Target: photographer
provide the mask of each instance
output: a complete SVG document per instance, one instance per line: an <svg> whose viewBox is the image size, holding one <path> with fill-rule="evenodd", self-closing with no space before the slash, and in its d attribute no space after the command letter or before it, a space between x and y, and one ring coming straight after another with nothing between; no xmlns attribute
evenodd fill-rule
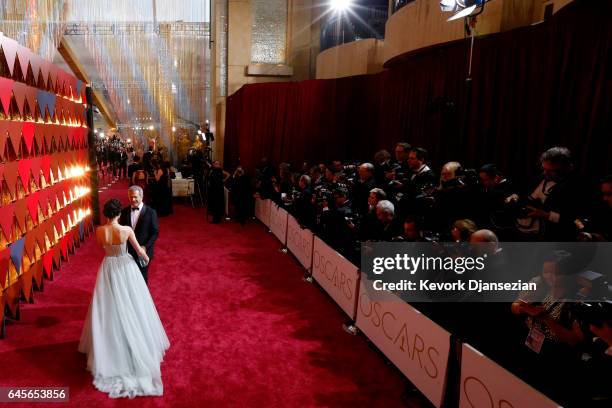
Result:
<svg viewBox="0 0 612 408"><path fill-rule="evenodd" d="M517 220L518 240L525 241L543 240L548 241L574 241L577 230L574 223L579 212L579 200L585 196L580 192L579 182L573 174L573 163L571 152L566 147L554 147L545 151L540 158L540 163L542 174L534 189L522 201L516 193L508 198L508 203L517 205L520 212Z"/></svg>
<svg viewBox="0 0 612 408"><path fill-rule="evenodd" d="M590 331L594 334L601 340L606 343L607 347L605 351L605 355L612 357L612 322L604 322L599 326L594 324L590 324L589 327Z"/></svg>
<svg viewBox="0 0 612 408"><path fill-rule="evenodd" d="M403 229L402 240L406 242L424 242L423 235L420 227L420 223L416 217L408 215L410 216L405 217L403 225Z"/></svg>
<svg viewBox="0 0 612 408"><path fill-rule="evenodd" d="M567 251L555 251L543 260L541 275L531 280L538 284L538 292L522 292L510 308L513 314L526 316L525 322L529 330L522 353L516 356L525 370L525 376L532 377L526 381L542 387L542 391L563 403L572 398L572 387L576 385L577 375L580 369L579 362L580 349L577 347L585 338L576 314L575 304L567 300L576 295L578 288L574 272L571 267L572 257ZM572 372L576 377L572 379L571 374Z"/></svg>
<svg viewBox="0 0 612 408"><path fill-rule="evenodd" d="M256 189L262 199L271 198L274 194L274 188L272 179L276 177L276 170L267 157L263 157L257 170L256 179Z"/></svg>
<svg viewBox="0 0 612 408"><path fill-rule="evenodd" d="M347 258L354 259L356 230L348 189L343 186L337 186L333 192L333 205L326 200L322 201L319 229L319 235L331 246Z"/></svg>
<svg viewBox="0 0 612 408"><path fill-rule="evenodd" d="M475 191L477 182L472 175L472 170L468 171L463 169L462 165L458 162L448 162L442 167L439 186L437 190L433 192L433 203L428 218L433 228L439 231L443 231L448 229L450 224L459 219L474 219L477 211L477 197Z"/></svg>
<svg viewBox="0 0 612 408"><path fill-rule="evenodd" d="M385 183L384 188L390 201L397 205L398 205L406 193L408 183L408 179L411 173L410 169L407 162L409 153L411 149L411 145L404 142L400 142L396 144L394 152L395 152L396 163L392 164L390 171L385 173Z"/></svg>
<svg viewBox="0 0 612 408"><path fill-rule="evenodd" d="M588 239L583 239L590 241L612 241L612 174L600 180L600 190L601 198L595 207L594 213L592 218L592 222L588 226L588 232L585 233Z"/></svg>
<svg viewBox="0 0 612 408"><path fill-rule="evenodd" d="M353 206L353 212L358 216L362 216L368 212L368 198L372 189L376 187L374 176L374 166L370 163L363 163L358 168L358 178L352 190Z"/></svg>
<svg viewBox="0 0 612 408"><path fill-rule="evenodd" d="M369 209L367 213L361 217L359 232L359 237L360 241L367 241L376 240L379 236L380 223L378 220L376 208L378 203L383 200L386 200L386 194L381 188L373 188L370 192L367 200Z"/></svg>
<svg viewBox="0 0 612 408"><path fill-rule="evenodd" d="M497 231L502 234L502 240L504 231L514 230L514 219L511 213L506 206L505 199L512 194L512 186L509 180L503 176L495 164L485 164L479 170L478 174L480 183L479 196L478 202L479 206L478 223L483 226Z"/></svg>
<svg viewBox="0 0 612 408"><path fill-rule="evenodd" d="M374 172L374 176L377 186L383 186L387 183L386 174L391 171L393 167L393 163L391 161L391 154L386 150L379 150L374 156L374 164L375 168Z"/></svg>
<svg viewBox="0 0 612 408"><path fill-rule="evenodd" d="M313 198L313 193L311 189L311 178L307 175L302 175L299 179L297 191L293 198L292 210L299 224L308 228L312 229L315 223L316 209L312 202Z"/></svg>
<svg viewBox="0 0 612 408"><path fill-rule="evenodd" d="M250 179L244 170L242 166L238 166L235 171L230 180L230 199L234 205L236 212L236 219L243 227L251 213L253 206L253 195L251 189L251 183Z"/></svg>
<svg viewBox="0 0 612 408"><path fill-rule="evenodd" d="M411 188L413 191L415 196L421 193L425 189L435 185L436 183L436 176L426 163L428 152L422 148L417 147L410 150L407 161L409 167L412 173L409 178Z"/></svg>
<svg viewBox="0 0 612 408"><path fill-rule="evenodd" d="M402 232L402 227L395 215L395 207L389 200L381 200L376 206L376 212L378 220L380 223L380 227L378 240L383 241L392 241L401 236Z"/></svg>

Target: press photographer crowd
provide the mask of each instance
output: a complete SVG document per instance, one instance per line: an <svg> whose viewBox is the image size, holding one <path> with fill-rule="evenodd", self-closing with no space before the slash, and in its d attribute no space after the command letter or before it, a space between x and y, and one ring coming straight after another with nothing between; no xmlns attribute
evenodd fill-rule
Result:
<svg viewBox="0 0 612 408"><path fill-rule="evenodd" d="M374 241L487 243L489 254L503 259L503 242L606 242L612 238L612 175L596 180L581 177L575 170L571 152L566 147L553 147L543 152L539 158L541 170L532 180L511 180L492 162L471 169L456 161L446 163L439 169L430 168L427 150L403 142L395 144L393 156L386 150L377 151L371 162L343 162L339 160L312 165L306 161L296 170L286 163L275 166L266 158L262 159L255 178L255 195L284 207L303 227L311 230L354 264L359 266L361 243ZM416 307L461 340L470 343L531 385L564 406L610 406L612 389L612 305L608 281L611 270L585 271L576 266L575 255L565 250L555 250L543 255L536 269L541 272L532 281L540 283L538 293L519 293L514 303L420 303ZM243 183L230 192L244 198L250 184ZM235 201L239 212L248 211L247 199Z"/></svg>

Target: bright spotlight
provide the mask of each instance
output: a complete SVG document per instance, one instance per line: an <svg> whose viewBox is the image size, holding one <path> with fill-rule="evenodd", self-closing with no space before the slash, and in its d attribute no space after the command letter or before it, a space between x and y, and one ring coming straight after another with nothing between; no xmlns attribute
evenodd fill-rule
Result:
<svg viewBox="0 0 612 408"><path fill-rule="evenodd" d="M172 126L172 132L176 132L176 127L174 126Z"/></svg>
<svg viewBox="0 0 612 408"><path fill-rule="evenodd" d="M154 130L154 126L150 125L152 126L149 126L149 130L152 130L150 131Z"/></svg>
<svg viewBox="0 0 612 408"><path fill-rule="evenodd" d="M352 1L353 0L330 0L330 6L332 10L340 12L346 11L351 7Z"/></svg>

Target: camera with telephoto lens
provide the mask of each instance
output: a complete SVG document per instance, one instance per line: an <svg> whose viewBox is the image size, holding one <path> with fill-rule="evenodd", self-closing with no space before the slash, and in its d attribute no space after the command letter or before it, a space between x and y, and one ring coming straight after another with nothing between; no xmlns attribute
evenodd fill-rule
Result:
<svg viewBox="0 0 612 408"><path fill-rule="evenodd" d="M517 218L527 218L531 211L528 207L538 208L542 208L543 204L541 200L536 198L527 197L523 197L514 202L509 203L507 206L510 213Z"/></svg>
<svg viewBox="0 0 612 408"><path fill-rule="evenodd" d="M578 321L585 325L593 325L598 327L602 327L605 324L612 326L612 301L608 300L604 300L596 302L580 302L576 303L576 307L573 309Z"/></svg>

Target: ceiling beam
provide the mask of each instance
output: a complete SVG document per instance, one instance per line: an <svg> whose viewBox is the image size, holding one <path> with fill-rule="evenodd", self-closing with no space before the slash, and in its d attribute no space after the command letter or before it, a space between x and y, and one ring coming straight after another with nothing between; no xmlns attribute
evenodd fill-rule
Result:
<svg viewBox="0 0 612 408"><path fill-rule="evenodd" d="M60 54L79 80L80 80L87 84L92 84L84 68L73 50L64 36L61 41L58 50ZM93 98L93 102L98 108L110 128L116 128L117 126L110 104L102 94L95 90L92 92Z"/></svg>

